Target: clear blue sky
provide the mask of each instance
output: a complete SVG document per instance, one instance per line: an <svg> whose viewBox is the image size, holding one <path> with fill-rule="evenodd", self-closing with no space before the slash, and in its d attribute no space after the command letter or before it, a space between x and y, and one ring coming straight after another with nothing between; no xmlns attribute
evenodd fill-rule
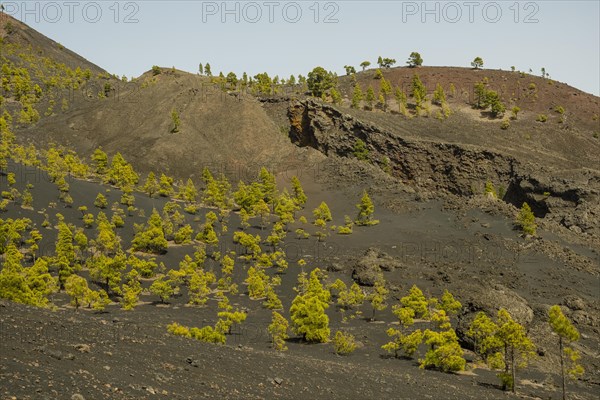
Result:
<svg viewBox="0 0 600 400"><path fill-rule="evenodd" d="M420 51L426 65L468 66L475 56L482 56L486 68L531 70L538 75L543 66L551 77L596 95L600 94L600 1L442 1L438 2L406 1L255 1L227 2L224 7L222 1L84 1L66 5L64 1L1 1L12 15L109 71L119 75L138 76L155 64L196 72L200 63L210 62L214 74L218 71L255 74L261 72L287 77L291 74L305 74L317 64L342 74L344 65L357 65L365 59L374 64L378 56L394 58L403 66L411 51Z"/></svg>

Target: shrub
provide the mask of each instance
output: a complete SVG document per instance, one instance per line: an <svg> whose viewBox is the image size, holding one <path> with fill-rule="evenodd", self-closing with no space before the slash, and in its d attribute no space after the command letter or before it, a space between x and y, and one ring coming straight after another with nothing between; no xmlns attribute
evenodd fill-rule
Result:
<svg viewBox="0 0 600 400"><path fill-rule="evenodd" d="M547 121L548 117L544 114L539 114L536 119L537 122L540 122L545 123Z"/></svg>
<svg viewBox="0 0 600 400"><path fill-rule="evenodd" d="M171 112L171 120L172 124L171 133L175 133L179 132L180 123L181 123L179 114L174 108Z"/></svg>
<svg viewBox="0 0 600 400"><path fill-rule="evenodd" d="M156 65L152 66L152 72L153 76L155 76L161 74L161 68Z"/></svg>
<svg viewBox="0 0 600 400"><path fill-rule="evenodd" d="M503 120L500 126L501 129L503 130L507 130L510 126L510 122L507 120Z"/></svg>
<svg viewBox="0 0 600 400"><path fill-rule="evenodd" d="M516 120L518 116L518 114L521 110L520 107L516 106L513 106L511 110L512 112L512 114L511 119Z"/></svg>
<svg viewBox="0 0 600 400"><path fill-rule="evenodd" d="M208 343L221 344L225 344L226 340L225 334L219 330L214 328L211 326L206 326L202 328L191 328L190 331L191 336L196 339Z"/></svg>
<svg viewBox="0 0 600 400"><path fill-rule="evenodd" d="M338 229L338 234L346 235L354 233L353 232L352 226L339 226Z"/></svg>
<svg viewBox="0 0 600 400"><path fill-rule="evenodd" d="M367 147L366 146L365 142L358 138L353 147L353 153L356 158L362 161L368 160L369 156L369 151Z"/></svg>
<svg viewBox="0 0 600 400"><path fill-rule="evenodd" d="M5 23L4 28L7 34L12 34L15 30L14 25L9 21Z"/></svg>
<svg viewBox="0 0 600 400"><path fill-rule="evenodd" d="M175 322L174 323L167 325L167 331L172 334L174 335L187 337L191 337L190 330L188 327L179 324Z"/></svg>
<svg viewBox="0 0 600 400"><path fill-rule="evenodd" d="M337 331L334 337L333 341L335 353L339 355L346 355L351 353L356 350L357 344L353 335L339 331Z"/></svg>
<svg viewBox="0 0 600 400"><path fill-rule="evenodd" d="M487 181L485 185L485 194L493 198L497 198L497 194L494 186L492 182L491 181Z"/></svg>

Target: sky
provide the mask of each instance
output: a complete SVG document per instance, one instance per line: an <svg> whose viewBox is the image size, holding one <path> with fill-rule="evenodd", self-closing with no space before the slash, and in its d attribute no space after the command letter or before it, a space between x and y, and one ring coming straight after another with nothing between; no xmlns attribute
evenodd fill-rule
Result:
<svg viewBox="0 0 600 400"><path fill-rule="evenodd" d="M251 76L263 72L282 77L307 73L318 65L343 75L345 65L358 66L364 59L376 64L378 56L396 59L402 67L412 51L418 51L423 57L424 65L469 67L472 60L478 56L484 59L484 68L509 70L513 66L522 71L540 74L543 66L551 78L600 96L600 1L364 1L353 0L343 1L180 1L176 0L114 1L0 1L4 4L6 12L112 73L135 78L155 65L197 72L199 63L210 62L213 73L234 71L239 77L245 71Z"/></svg>

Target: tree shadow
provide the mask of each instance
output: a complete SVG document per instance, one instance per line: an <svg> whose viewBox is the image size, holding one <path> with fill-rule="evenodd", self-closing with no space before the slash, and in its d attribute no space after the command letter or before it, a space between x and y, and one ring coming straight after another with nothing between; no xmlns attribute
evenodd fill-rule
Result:
<svg viewBox="0 0 600 400"><path fill-rule="evenodd" d="M286 343L305 344L310 344L310 342L305 341L304 338L300 337L291 337L291 338L284 339Z"/></svg>
<svg viewBox="0 0 600 400"><path fill-rule="evenodd" d="M496 115L490 111L486 111L482 110L481 112L480 110L480 118L485 119L491 121L495 120L500 119L500 115Z"/></svg>
<svg viewBox="0 0 600 400"><path fill-rule="evenodd" d="M477 381L476 383L478 387L479 386L489 389L493 389L502 391L502 386L498 384L491 383L485 382L481 382Z"/></svg>

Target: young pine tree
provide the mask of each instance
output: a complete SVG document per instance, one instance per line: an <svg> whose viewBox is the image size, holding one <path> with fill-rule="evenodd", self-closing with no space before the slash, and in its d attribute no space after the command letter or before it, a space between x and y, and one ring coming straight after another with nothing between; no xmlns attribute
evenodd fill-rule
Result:
<svg viewBox="0 0 600 400"><path fill-rule="evenodd" d="M559 305L553 305L549 311L549 323L553 332L558 336L558 341L560 358L562 395L563 400L567 400L566 389L566 375L574 379L583 374L584 370L582 366L578 364L580 356L578 351L568 345L579 340L580 336L579 332L567 317L563 313ZM571 363L569 367L566 366L567 362Z"/></svg>
<svg viewBox="0 0 600 400"><path fill-rule="evenodd" d="M71 304L75 306L76 310L79 308L83 301L85 295L89 290L87 282L85 278L73 274L68 277L65 282L65 290L71 299Z"/></svg>
<svg viewBox="0 0 600 400"><path fill-rule="evenodd" d="M359 84L357 83L354 87L351 105L351 108L356 108L356 109L360 107L360 104L363 99L363 93L361 88Z"/></svg>
<svg viewBox="0 0 600 400"><path fill-rule="evenodd" d="M330 292L324 289L319 278L321 271L317 268L311 272L306 289L303 294L299 294L293 301L290 310L291 319L296 333L302 336L305 341L312 342L327 342L330 336L329 319L325 311L329 306L330 296Z"/></svg>
<svg viewBox="0 0 600 400"><path fill-rule="evenodd" d="M535 222L535 217L529 205L525 202L522 206L517 216L516 223L521 229L524 233L530 235L535 236L537 226Z"/></svg>
<svg viewBox="0 0 600 400"><path fill-rule="evenodd" d="M361 225L366 226L375 225L380 222L371 218L374 212L374 207L373 203L365 189L360 203L356 205L359 211L358 215L355 222L357 225Z"/></svg>
<svg viewBox="0 0 600 400"><path fill-rule="evenodd" d="M381 311L387 308L387 304L386 302L389 292L389 290L385 288L385 282L378 280L375 283L373 290L368 296L367 299L370 302L372 309L371 321L375 321L375 317L376 311Z"/></svg>
<svg viewBox="0 0 600 400"><path fill-rule="evenodd" d="M287 350L287 346L285 345L285 341L288 337L289 322L279 313L273 310L271 324L269 325L268 330L271 335L272 339L272 347L279 351L283 351Z"/></svg>
<svg viewBox="0 0 600 400"><path fill-rule="evenodd" d="M153 172L150 172L147 177L146 181L141 189L151 198L160 190L160 186Z"/></svg>
<svg viewBox="0 0 600 400"><path fill-rule="evenodd" d="M506 309L501 308L498 312L498 328L496 335L504 350L504 371L499 376L502 383L503 390L511 389L513 393L516 393L516 374L517 368L526 366L528 359L533 356L535 347L527 335L525 328L513 319Z"/></svg>

